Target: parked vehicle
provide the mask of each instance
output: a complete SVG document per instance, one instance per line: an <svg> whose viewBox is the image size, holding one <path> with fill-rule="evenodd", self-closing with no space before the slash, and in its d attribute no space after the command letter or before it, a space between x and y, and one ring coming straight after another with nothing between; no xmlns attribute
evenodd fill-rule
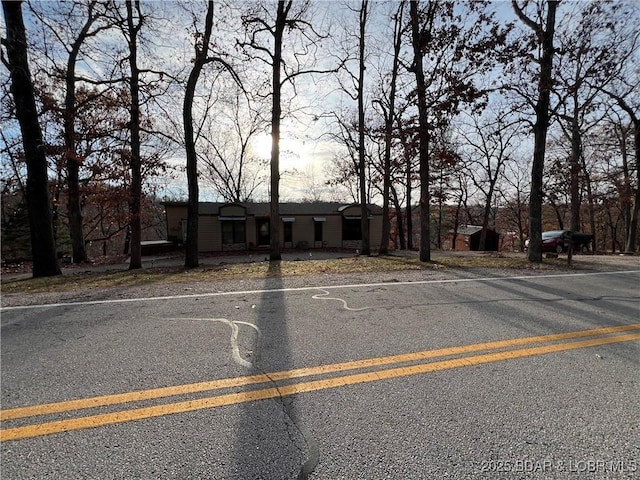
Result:
<svg viewBox="0 0 640 480"><path fill-rule="evenodd" d="M555 230L553 231L547 231L542 233L542 252L553 252L559 254L567 251L571 243L575 252L589 251L589 247L593 240L593 235L580 232L576 232L567 230ZM528 249L529 243L529 239L527 239L525 243L525 249Z"/></svg>
<svg viewBox="0 0 640 480"><path fill-rule="evenodd" d="M542 233L542 252L554 252L559 254L566 250L568 243L566 245L567 231L550 231Z"/></svg>

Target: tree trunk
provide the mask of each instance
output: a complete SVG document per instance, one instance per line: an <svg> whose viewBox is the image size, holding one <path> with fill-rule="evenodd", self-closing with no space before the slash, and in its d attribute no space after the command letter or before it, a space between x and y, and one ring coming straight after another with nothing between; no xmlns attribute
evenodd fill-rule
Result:
<svg viewBox="0 0 640 480"><path fill-rule="evenodd" d="M640 165L640 120L633 108L631 108L623 98L610 92L605 92L616 100L619 105L630 117L633 124L634 132L634 147L636 168L637 182L630 222L626 237L625 248L625 252L634 253L636 248L639 212L640 200L640 168L637 167Z"/></svg>
<svg viewBox="0 0 640 480"><path fill-rule="evenodd" d="M627 130L622 124L614 126L614 131L618 132L618 127L620 128L618 140L619 140L621 160L622 164L623 184L619 189L620 200L621 205L620 207L625 229L628 239L628 232L630 231L632 212L632 191L632 180L629 166L627 146Z"/></svg>
<svg viewBox="0 0 640 480"><path fill-rule="evenodd" d="M560 0L548 0L546 23L544 27L539 25L541 41L542 55L540 61L540 76L538 84L538 99L535 107L536 121L534 127L534 149L531 173L530 212L530 242L528 252L529 262L542 263L542 217L544 164L546 148L546 141L549 119L550 92L553 87L552 74L552 68L554 52L553 42L554 38L556 10ZM516 13L522 13L517 8Z"/></svg>
<svg viewBox="0 0 640 480"><path fill-rule="evenodd" d="M76 41L72 44L67 63L64 120L64 128L65 156L67 172L68 199L67 203L69 219L69 227L72 246L72 256L74 264L88 261L83 231L83 218L82 214L79 175L81 161L78 157L76 149L75 134L76 105L75 80L75 71L77 59L81 46L93 22L92 6L89 6L89 15Z"/></svg>
<svg viewBox="0 0 640 480"><path fill-rule="evenodd" d="M79 177L80 161L77 155L75 143L75 131L74 127L75 119L75 81L73 80L74 74L69 74L69 69L67 72L67 92L65 100L64 132L68 195L67 204L69 219L69 226L72 249L73 263L81 263L87 260L83 231L83 221L81 207Z"/></svg>
<svg viewBox="0 0 640 480"><path fill-rule="evenodd" d="M367 204L366 179L365 123L364 100L365 45L365 34L368 9L368 0L363 0L361 5L359 27L360 31L359 38L359 66L358 89L357 95L358 99L358 145L359 167L359 182L361 213L361 255L370 255L369 220L369 212Z"/></svg>
<svg viewBox="0 0 640 480"><path fill-rule="evenodd" d="M549 203L553 210L556 218L557 225L559 230L564 230L564 224L563 213L560 209L560 206L554 201L550 199L549 198Z"/></svg>
<svg viewBox="0 0 640 480"><path fill-rule="evenodd" d="M571 120L571 144L570 167L570 185L571 207L571 218L570 229L573 231L581 231L580 210L580 189L579 176L581 168L580 160L582 155L580 126L578 120L578 100L576 91L573 100L574 104L573 109L573 116Z"/></svg>
<svg viewBox="0 0 640 480"><path fill-rule="evenodd" d="M138 18L138 24L134 26L133 4L135 4L136 11L140 12L140 0L133 1L129 0L126 2L127 14L127 22L129 37L129 64L131 72L130 83L129 81L131 100L130 117L131 151L130 165L131 173L130 200L131 250L129 269L138 269L142 267L141 250L141 220L140 216L141 210L142 183L141 166L140 114L139 83L139 69L137 63L137 36L142 20Z"/></svg>
<svg viewBox="0 0 640 480"><path fill-rule="evenodd" d="M606 209L606 213L609 223L609 228L611 235L611 253L616 253L616 248L617 227L612 217L611 213L611 209ZM602 245L606 245L606 235L603 235L603 238L601 239ZM606 226L603 230L606 234Z"/></svg>
<svg viewBox="0 0 640 480"><path fill-rule="evenodd" d="M405 212L406 222L407 248L409 250L413 250L413 224L412 207L411 197L412 193L411 178L410 170L407 176L407 184Z"/></svg>
<svg viewBox="0 0 640 480"><path fill-rule="evenodd" d="M413 50L414 58L412 67L415 75L418 100L418 109L419 127L418 131L419 145L420 204L420 244L419 259L423 262L431 261L430 238L430 204L429 181L429 137L425 80L423 66L422 39L423 35L420 28L417 1L410 1L410 12Z"/></svg>
<svg viewBox="0 0 640 480"><path fill-rule="evenodd" d="M625 245L625 252L632 253L636 252L638 223L640 204L640 122L638 118L633 115L634 135L634 145L635 153L636 173L637 179L630 224Z"/></svg>
<svg viewBox="0 0 640 480"><path fill-rule="evenodd" d="M438 208L437 225L436 246L438 250L442 250L442 235L443 213L443 205L444 205L442 192L438 197ZM442 181L441 184L442 187Z"/></svg>
<svg viewBox="0 0 640 480"><path fill-rule="evenodd" d="M396 216L396 235L398 238L399 243L399 247L401 250L405 250L406 246L404 230L404 224L403 217L402 208L399 202L396 190L392 186L391 190L393 197Z"/></svg>
<svg viewBox="0 0 640 480"><path fill-rule="evenodd" d="M486 198L483 215L483 221L481 234L480 236L478 249L481 251L486 251L486 240L490 214L491 214L491 203L493 198L495 181L492 179L489 187L489 191Z"/></svg>
<svg viewBox="0 0 640 480"><path fill-rule="evenodd" d="M406 171L405 172L406 187L405 198L406 239L406 249L411 250L413 249L413 241L412 232L413 228L412 207L411 197L412 195L412 158L411 149L407 135L403 128L400 117L396 118L396 120L398 133L403 150Z"/></svg>
<svg viewBox="0 0 640 480"><path fill-rule="evenodd" d="M271 136L272 140L271 149L270 176L270 261L281 261L280 229L281 225L279 210L279 184L280 176L279 167L280 147L281 95L282 86L281 81L282 47L284 30L286 25L287 15L292 2L279 1L278 5L274 37L274 46L272 78L273 98L272 96Z"/></svg>
<svg viewBox="0 0 640 480"><path fill-rule="evenodd" d="M591 243L594 254L597 250L598 246L598 235L596 229L596 217L595 210L596 208L595 201L592 189L592 184L590 179L587 175L586 180L587 195L589 211L589 220L591 233L594 235Z"/></svg>
<svg viewBox="0 0 640 480"><path fill-rule="evenodd" d="M196 59L187 82L183 107L183 121L185 136L186 162L186 172L188 187L187 218L186 244L185 247L185 268L195 268L199 266L198 245L199 215L199 190L198 179L197 156L195 146L192 110L193 99L198 78L203 65L199 61L199 55Z"/></svg>
<svg viewBox="0 0 640 480"><path fill-rule="evenodd" d="M187 222L187 236L185 256L185 268L196 268L199 264L198 249L199 203L199 193L197 159L194 134L192 109L196 86L203 67L206 62L213 23L213 17L214 5L212 0L209 0L205 23L205 31L200 49L196 44L196 57L188 79L183 106L183 121L185 134L186 164L188 187Z"/></svg>
<svg viewBox="0 0 640 480"><path fill-rule="evenodd" d="M5 43L11 80L11 90L15 103L16 113L20 126L27 169L26 197L29 215L33 265L32 269L33 277L53 276L61 274L57 257L48 184L47 163L42 135L35 103L35 97L27 55L27 42L22 13L22 2L6 1L2 1L6 27L6 36Z"/></svg>
<svg viewBox="0 0 640 480"><path fill-rule="evenodd" d="M379 254L384 254L388 253L388 249L390 230L390 212L391 170L391 146L393 135L393 123L395 115L395 101L400 49L402 44L402 24L403 18L404 2L401 2L395 17L394 46L394 53L389 99L389 108L385 120L385 140L384 163L383 192L383 216L382 231Z"/></svg>

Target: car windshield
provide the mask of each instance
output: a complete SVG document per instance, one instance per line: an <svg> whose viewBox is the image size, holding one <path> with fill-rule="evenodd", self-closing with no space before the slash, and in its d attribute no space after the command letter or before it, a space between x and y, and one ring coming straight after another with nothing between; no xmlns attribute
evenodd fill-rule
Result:
<svg viewBox="0 0 640 480"><path fill-rule="evenodd" d="M549 231L547 232L543 232L542 234L542 238L545 239L558 237L562 235L563 233L563 231Z"/></svg>

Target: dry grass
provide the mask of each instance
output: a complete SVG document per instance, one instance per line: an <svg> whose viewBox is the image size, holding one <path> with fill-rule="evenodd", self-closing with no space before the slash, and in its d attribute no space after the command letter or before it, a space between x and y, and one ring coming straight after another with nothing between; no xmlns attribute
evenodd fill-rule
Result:
<svg viewBox="0 0 640 480"><path fill-rule="evenodd" d="M154 267L137 270L85 270L54 277L22 279L2 282L2 293L25 293L60 292L80 290L174 283L190 283L206 281L230 279L260 279L277 276L303 276L325 274L363 273L368 272L414 270L453 269L509 269L522 270L543 269L548 270L566 268L566 260L547 259L541 264L531 264L522 256L504 256L497 254L469 255L445 255L432 257L434 261L426 263L420 262L417 257L393 256L352 257L335 259L267 262L253 262L203 266L193 269L186 269L182 267Z"/></svg>

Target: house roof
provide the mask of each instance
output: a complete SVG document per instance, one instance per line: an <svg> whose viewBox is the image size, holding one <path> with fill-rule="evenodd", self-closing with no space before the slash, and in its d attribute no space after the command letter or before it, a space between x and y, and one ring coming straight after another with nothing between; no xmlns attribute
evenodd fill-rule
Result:
<svg viewBox="0 0 640 480"><path fill-rule="evenodd" d="M482 226L479 226L469 225L458 229L458 234L461 235L472 235L482 230Z"/></svg>
<svg viewBox="0 0 640 480"><path fill-rule="evenodd" d="M459 235L466 235L470 236L482 231L482 226L472 225L466 225L466 226L458 228L457 233ZM487 232L492 232L496 233L491 229L487 228ZM450 233L454 233L454 230L450 230Z"/></svg>
<svg viewBox="0 0 640 480"><path fill-rule="evenodd" d="M292 202L279 203L279 213L283 216L308 215L334 215L339 214L344 207L355 206L358 204L351 205L338 202L304 202L302 203ZM237 202L233 203L219 202L199 202L199 213L202 215L218 215L220 207L227 205L240 205L246 208L247 214L257 216L268 216L270 212L270 202ZM372 214L381 214L382 210L378 205L370 204L367 206ZM166 206L186 206L188 202L162 202Z"/></svg>

